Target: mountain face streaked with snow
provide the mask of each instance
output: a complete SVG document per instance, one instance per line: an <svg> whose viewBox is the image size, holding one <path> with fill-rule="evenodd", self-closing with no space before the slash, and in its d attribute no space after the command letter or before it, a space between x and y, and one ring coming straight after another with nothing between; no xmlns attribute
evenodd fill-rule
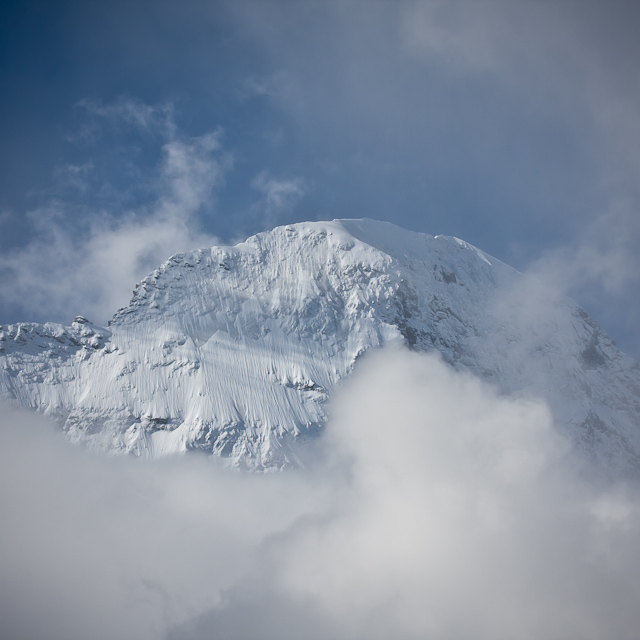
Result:
<svg viewBox="0 0 640 640"><path fill-rule="evenodd" d="M388 223L365 220L342 220L281 226L232 247L216 247L175 255L138 285L129 306L118 311L106 329L79 317L71 326L23 323L0 327L0 395L14 403L46 414L58 421L71 440L105 451L153 457L196 449L225 458L235 466L260 470L298 464L299 444L317 434L326 421L326 400L338 383L351 372L358 357L369 349L396 342L421 351L439 351L445 361L497 385L503 392L547 400L557 423L576 445L601 464L620 470L640 469L640 370L633 360L620 352L592 318L571 300L548 298L520 273L457 238L411 233Z"/></svg>

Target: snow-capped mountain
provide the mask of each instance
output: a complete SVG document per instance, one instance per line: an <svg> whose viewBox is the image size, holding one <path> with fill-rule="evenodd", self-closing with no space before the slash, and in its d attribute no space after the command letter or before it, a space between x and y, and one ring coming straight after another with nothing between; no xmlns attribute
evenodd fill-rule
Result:
<svg viewBox="0 0 640 640"><path fill-rule="evenodd" d="M640 468L640 370L634 361L620 352L588 314L568 298L558 299L536 288L534 281L459 239L410 232L388 223L365 220L340 220L284 226L252 237L233 247L216 247L175 255L137 285L130 304L117 312L106 329L78 316L72 325L22 323L0 327L0 394L11 401L54 417L72 439L102 450L150 457L197 449L223 457L238 466L261 470L297 463L298 443L316 434L326 421L326 400L338 383L350 373L358 357L371 348L397 341L417 350L439 351L447 362L498 385L502 391L546 399L560 425L577 446L601 462L621 470Z"/></svg>

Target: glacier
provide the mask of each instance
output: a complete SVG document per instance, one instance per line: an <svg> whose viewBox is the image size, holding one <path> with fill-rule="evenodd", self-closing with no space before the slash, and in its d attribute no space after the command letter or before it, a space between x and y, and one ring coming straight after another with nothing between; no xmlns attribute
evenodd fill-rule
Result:
<svg viewBox="0 0 640 640"><path fill-rule="evenodd" d="M546 400L559 427L577 449L600 466L616 473L640 472L640 366L620 351L595 321L571 299L554 295L539 283L460 239L406 231L390 223L362 219L290 224L254 236L234 246L218 246L174 255L137 285L129 305L117 311L106 328L78 316L72 325L21 323L0 326L0 398L51 417L65 431L70 440L101 451L152 458L196 450L217 456L230 466L255 470L269 470L304 464L305 444L314 442L327 420L327 401L336 386L351 373L358 359L370 349L398 343L416 351L436 351L454 368L467 371L497 386L502 393Z"/></svg>

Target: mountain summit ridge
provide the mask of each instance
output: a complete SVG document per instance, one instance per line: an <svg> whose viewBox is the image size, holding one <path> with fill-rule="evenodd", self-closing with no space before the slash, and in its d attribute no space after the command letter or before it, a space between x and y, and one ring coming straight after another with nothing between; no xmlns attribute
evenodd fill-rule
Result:
<svg viewBox="0 0 640 640"><path fill-rule="evenodd" d="M406 231L390 223L363 219L288 224L256 235L237 245L195 250L174 255L138 284L130 304L116 312L108 327L97 327L81 316L71 325L20 323L0 327L0 394L14 403L52 416L73 440L103 451L154 457L196 449L220 456L235 466L260 470L299 464L299 442L315 436L327 421L326 401L339 382L350 374L358 357L370 349L394 342L419 351L438 351L446 362L497 385L503 392L542 398L548 402L558 425L580 449L603 464L621 470L640 469L640 370L633 360L620 352L595 321L570 298L557 298L514 269L460 239Z"/></svg>

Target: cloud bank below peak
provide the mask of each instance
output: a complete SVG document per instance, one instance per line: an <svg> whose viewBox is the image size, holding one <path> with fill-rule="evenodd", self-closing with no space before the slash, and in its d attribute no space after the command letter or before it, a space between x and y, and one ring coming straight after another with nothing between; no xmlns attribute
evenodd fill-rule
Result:
<svg viewBox="0 0 640 640"><path fill-rule="evenodd" d="M393 349L367 355L333 404L333 418L322 442L324 458L304 471L263 475L229 474L202 457L150 463L126 459L97 458L68 445L24 414L8 413L3 420L0 474L4 541L0 554L3 628L17 637L86 638L134 637L144 639L312 638L447 638L636 637L639 555L636 542L640 523L640 498L637 487L585 481L566 441L556 433L544 403L500 396L490 385L450 369L434 356Z"/></svg>

